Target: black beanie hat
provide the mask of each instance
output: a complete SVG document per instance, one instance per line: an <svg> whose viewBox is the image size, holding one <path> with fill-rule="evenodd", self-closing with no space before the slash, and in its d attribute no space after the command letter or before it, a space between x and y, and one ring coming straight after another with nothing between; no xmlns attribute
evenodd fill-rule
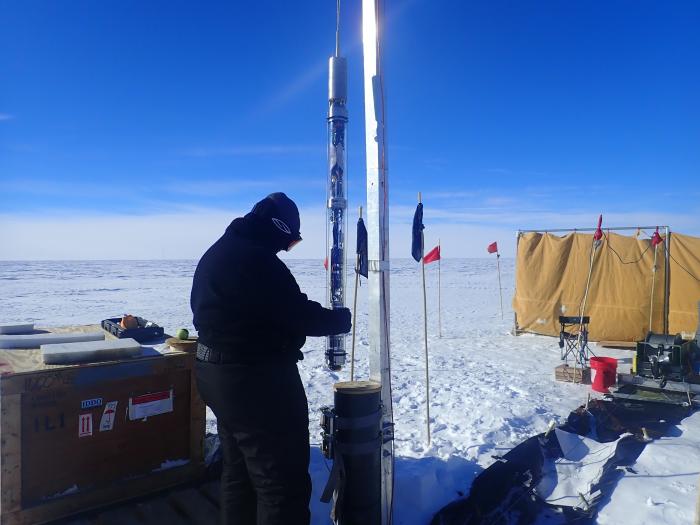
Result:
<svg viewBox="0 0 700 525"><path fill-rule="evenodd" d="M295 203L285 194L281 192L276 192L269 195L257 203L250 212L265 220L269 220L274 229L281 234L288 243L300 239L300 218L298 209Z"/></svg>

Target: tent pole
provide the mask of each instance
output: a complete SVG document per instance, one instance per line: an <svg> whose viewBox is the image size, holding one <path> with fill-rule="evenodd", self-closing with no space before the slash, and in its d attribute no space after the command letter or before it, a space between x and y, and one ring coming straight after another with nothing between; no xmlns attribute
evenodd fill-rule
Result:
<svg viewBox="0 0 700 525"><path fill-rule="evenodd" d="M521 231L516 231L516 248L515 257L516 255L515 264L515 280L517 284L517 268L518 270L517 262L518 256L519 240L521 235ZM517 318L516 308L514 306L513 311L513 335L519 335L518 331L518 327ZM514 299L517 293L517 286L514 286Z"/></svg>
<svg viewBox="0 0 700 525"><path fill-rule="evenodd" d="M665 250L665 268L664 283L665 291L664 314L664 334L669 334L669 306L670 284L670 255L671 233L669 227L665 225L665 232L666 236L664 244Z"/></svg>

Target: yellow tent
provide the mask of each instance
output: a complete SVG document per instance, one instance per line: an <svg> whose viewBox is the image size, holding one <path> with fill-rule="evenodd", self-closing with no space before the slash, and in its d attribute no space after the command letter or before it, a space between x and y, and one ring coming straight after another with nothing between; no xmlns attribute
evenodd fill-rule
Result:
<svg viewBox="0 0 700 525"><path fill-rule="evenodd" d="M654 249L651 240L617 234L607 230L595 254L588 296L584 314L590 316L589 335L590 340L634 341L643 339L650 329L655 332L683 333L687 337L693 336L698 325L698 303L700 299L700 238L673 233L657 247L656 275L654 276ZM557 336L560 329L558 319L560 315L573 316L579 315L585 291L593 240L593 234L574 232L561 236L550 233L520 232L518 238L516 269L516 290L513 302L516 319L516 331L520 331ZM654 292L652 297L652 279Z"/></svg>

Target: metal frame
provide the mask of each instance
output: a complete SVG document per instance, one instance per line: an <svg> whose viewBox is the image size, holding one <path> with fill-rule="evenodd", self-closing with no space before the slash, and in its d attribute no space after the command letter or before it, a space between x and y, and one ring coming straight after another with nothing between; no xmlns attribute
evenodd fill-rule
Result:
<svg viewBox="0 0 700 525"><path fill-rule="evenodd" d="M629 384L673 392L678 393L691 393L700 395L700 384L674 381L669 380L663 389L659 388L659 381L654 379L644 377L631 374L618 373L618 384L620 385Z"/></svg>
<svg viewBox="0 0 700 525"><path fill-rule="evenodd" d="M560 359L568 363L568 358L571 354L576 364L584 368L587 364L589 359L589 353L595 355L588 345L588 327L589 321L585 321L590 317L584 316L582 320L578 315L570 318L580 320L576 322L562 322L562 318L567 316L559 316L560 330L559 340L560 352ZM579 327L579 332L568 332L566 328L570 326L573 327Z"/></svg>
<svg viewBox="0 0 700 525"><path fill-rule="evenodd" d="M563 229L533 229L517 230L517 233L552 233L575 232L593 232L597 230L597 228L565 228ZM668 234L669 226L658 226L639 226L617 227L603 227L602 230L609 231L626 231L641 229L646 229L665 228Z"/></svg>

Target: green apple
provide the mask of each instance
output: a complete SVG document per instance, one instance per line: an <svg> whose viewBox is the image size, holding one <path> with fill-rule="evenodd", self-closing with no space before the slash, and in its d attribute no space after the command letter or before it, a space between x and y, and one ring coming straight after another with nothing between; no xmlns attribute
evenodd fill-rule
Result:
<svg viewBox="0 0 700 525"><path fill-rule="evenodd" d="M177 338L182 340L186 340L189 338L189 334L188 330L184 328L181 328L177 330L176 335Z"/></svg>

